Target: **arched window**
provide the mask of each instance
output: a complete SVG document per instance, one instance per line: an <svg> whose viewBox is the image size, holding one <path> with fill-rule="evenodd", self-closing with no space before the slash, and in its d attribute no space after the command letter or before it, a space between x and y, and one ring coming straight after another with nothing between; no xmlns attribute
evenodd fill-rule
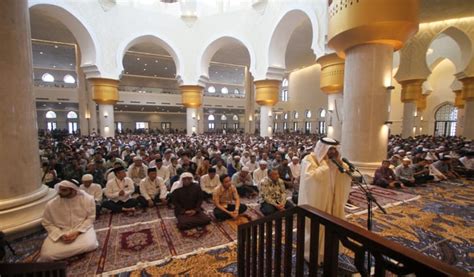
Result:
<svg viewBox="0 0 474 277"><path fill-rule="evenodd" d="M286 79L283 79L282 83L282 87L288 87L289 82L288 79L284 78Z"/></svg>
<svg viewBox="0 0 474 277"><path fill-rule="evenodd" d="M215 120L215 116L212 114L211 113L208 117L209 122L210 121L214 121Z"/></svg>
<svg viewBox="0 0 474 277"><path fill-rule="evenodd" d="M325 118L326 114L326 110L325 109L321 109L320 113L320 117L323 118Z"/></svg>
<svg viewBox="0 0 474 277"><path fill-rule="evenodd" d="M71 111L67 114L67 118L70 119L77 119L78 117L77 113L73 111Z"/></svg>
<svg viewBox="0 0 474 277"><path fill-rule="evenodd" d="M72 75L68 74L66 75L65 75L63 79L64 83L73 84L75 83L75 79Z"/></svg>
<svg viewBox="0 0 474 277"><path fill-rule="evenodd" d="M208 92L209 93L215 93L216 91L215 87L214 86L210 86L210 88L209 86L207 90Z"/></svg>
<svg viewBox="0 0 474 277"><path fill-rule="evenodd" d="M53 111L48 111L46 114L46 118L49 119L56 119L57 117L55 112Z"/></svg>
<svg viewBox="0 0 474 277"><path fill-rule="evenodd" d="M284 120L288 120L288 113L287 111L284 115Z"/></svg>
<svg viewBox="0 0 474 277"><path fill-rule="evenodd" d="M435 114L435 129L434 134L440 136L456 136L456 130L457 116L458 110L453 104L447 103L438 108Z"/></svg>
<svg viewBox="0 0 474 277"><path fill-rule="evenodd" d="M293 112L293 117L294 119L298 119L299 117L299 113L296 111Z"/></svg>
<svg viewBox="0 0 474 277"><path fill-rule="evenodd" d="M226 121L227 119L227 117L223 114L221 117L221 121Z"/></svg>
<svg viewBox="0 0 474 277"><path fill-rule="evenodd" d="M240 94L240 93L239 89L235 88L237 89L234 89L234 94L236 95Z"/></svg>
<svg viewBox="0 0 474 277"><path fill-rule="evenodd" d="M234 121L238 121L239 119L237 115L234 115L233 118Z"/></svg>
<svg viewBox="0 0 474 277"><path fill-rule="evenodd" d="M223 87L221 90L221 93L224 94L228 94L229 92L227 87Z"/></svg>
<svg viewBox="0 0 474 277"><path fill-rule="evenodd" d="M283 89L281 92L280 99L281 101L286 102L288 101L288 91L287 89Z"/></svg>
<svg viewBox="0 0 474 277"><path fill-rule="evenodd" d="M49 73L44 73L42 76L42 81L45 82L53 82L55 81L54 76Z"/></svg>
<svg viewBox="0 0 474 277"><path fill-rule="evenodd" d="M215 128L215 124L214 119L215 121L215 116L212 114L211 113L208 117L208 129L210 130L214 130Z"/></svg>
<svg viewBox="0 0 474 277"><path fill-rule="evenodd" d="M312 112L310 110L306 110L305 114L306 118L311 118L312 116Z"/></svg>

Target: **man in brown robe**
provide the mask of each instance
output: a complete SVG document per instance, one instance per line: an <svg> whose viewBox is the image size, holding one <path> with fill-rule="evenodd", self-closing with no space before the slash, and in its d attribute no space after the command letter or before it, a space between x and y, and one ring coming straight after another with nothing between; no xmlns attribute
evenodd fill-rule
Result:
<svg viewBox="0 0 474 277"><path fill-rule="evenodd" d="M203 200L202 195L202 191L199 185L193 181L193 174L186 172L181 175L179 183L173 193L172 197L175 210L175 215L178 221L177 226L180 230L185 230L203 226L209 224L211 220L208 216L203 213L201 206Z"/></svg>

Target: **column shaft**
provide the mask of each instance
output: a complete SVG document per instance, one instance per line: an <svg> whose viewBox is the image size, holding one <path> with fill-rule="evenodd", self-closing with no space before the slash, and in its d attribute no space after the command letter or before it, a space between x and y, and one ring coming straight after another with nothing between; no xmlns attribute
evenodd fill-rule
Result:
<svg viewBox="0 0 474 277"><path fill-rule="evenodd" d="M416 107L416 103L412 102L405 102L403 108L403 116L402 133L402 137L405 138L411 137L415 135L415 119Z"/></svg>
<svg viewBox="0 0 474 277"><path fill-rule="evenodd" d="M0 175L0 229L7 234L24 230L39 225L46 202L55 196L55 192L41 184L41 177L40 162L38 152L38 134L35 103L32 87L32 51L28 4L28 0L6 0L0 2L0 52L2 56L0 64L0 93L3 97L0 107L0 155L5 158L0 160L0 167L3 171Z"/></svg>
<svg viewBox="0 0 474 277"><path fill-rule="evenodd" d="M272 106L270 106L264 105L260 107L260 136L265 137L272 137L273 133L273 119Z"/></svg>
<svg viewBox="0 0 474 277"><path fill-rule="evenodd" d="M388 108L390 100L390 95L386 92L384 81L387 78L391 78L393 49L390 45L374 44L365 44L353 47L346 52L345 72L344 83L344 119L342 133L342 153L355 163L363 170L372 171L380 165L380 161L386 158L388 135L388 127L384 124L388 117Z"/></svg>
<svg viewBox="0 0 474 277"><path fill-rule="evenodd" d="M114 137L115 133L114 112L114 105L110 104L98 104L99 112L99 123L100 135L103 137Z"/></svg>
<svg viewBox="0 0 474 277"><path fill-rule="evenodd" d="M343 113L343 93L334 93L328 95L328 112L326 116L328 121L326 122L327 126L327 136L333 138L341 142L342 133Z"/></svg>
<svg viewBox="0 0 474 277"><path fill-rule="evenodd" d="M198 109L196 108L188 108L190 107L186 108L186 125L187 135L190 136L194 134L192 133L198 133L198 122L197 118L198 114Z"/></svg>
<svg viewBox="0 0 474 277"><path fill-rule="evenodd" d="M246 134L254 134L255 132L255 119L254 121L255 113L255 102L254 87L253 78L249 71L247 67L246 66L245 73L245 127L244 125L245 130L244 130Z"/></svg>
<svg viewBox="0 0 474 277"><path fill-rule="evenodd" d="M464 114L464 122L465 122L463 126L464 130L463 131L463 136L469 139L474 139L474 123L473 125L472 121L474 118L474 99L466 99L465 103Z"/></svg>

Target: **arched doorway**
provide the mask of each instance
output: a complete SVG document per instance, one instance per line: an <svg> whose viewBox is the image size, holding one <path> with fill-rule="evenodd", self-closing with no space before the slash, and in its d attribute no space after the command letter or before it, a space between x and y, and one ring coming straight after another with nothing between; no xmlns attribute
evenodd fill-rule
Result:
<svg viewBox="0 0 474 277"><path fill-rule="evenodd" d="M448 103L439 107L435 113L435 127L434 136L455 136L456 132L456 126L458 109L453 105Z"/></svg>

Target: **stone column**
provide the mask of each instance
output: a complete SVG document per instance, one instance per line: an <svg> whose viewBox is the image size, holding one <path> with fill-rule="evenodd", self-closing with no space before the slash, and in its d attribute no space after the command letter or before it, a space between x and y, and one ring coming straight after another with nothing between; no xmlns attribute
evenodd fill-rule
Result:
<svg viewBox="0 0 474 277"><path fill-rule="evenodd" d="M256 103L260 105L260 136L265 137L273 137L273 121L274 115L272 111L272 107L278 102L281 80L260 80L254 82L256 90Z"/></svg>
<svg viewBox="0 0 474 277"><path fill-rule="evenodd" d="M84 72L80 66L81 54L80 50L76 46L76 68L77 76L76 80L79 104L79 127L82 135L89 135L90 131L89 124L90 120L88 108L88 101L89 97L87 89L87 85Z"/></svg>
<svg viewBox="0 0 474 277"><path fill-rule="evenodd" d="M415 136L415 118L417 115L417 100L421 97L422 93L422 85L424 81L423 79L415 79L413 80L406 80L400 82L402 86L401 97L401 101L404 103L403 108L402 136L404 138Z"/></svg>
<svg viewBox="0 0 474 277"><path fill-rule="evenodd" d="M194 133L199 134L199 128L198 115L199 109L202 105L203 87L196 85L181 85L180 88L182 99L183 106L187 107L186 108L186 128L187 136L191 136ZM201 114L201 122L203 119Z"/></svg>
<svg viewBox="0 0 474 277"><path fill-rule="evenodd" d="M345 57L344 92L344 120L342 130L342 155L353 161L363 172L371 174L387 156L388 128L385 124L389 117L390 95L386 88L391 85L393 51L400 49L407 40L417 32L419 22L418 18L419 2L415 0L384 0L355 2L350 6L342 0L333 0L329 8L329 16L328 43L329 47L335 50L340 57Z"/></svg>
<svg viewBox="0 0 474 277"><path fill-rule="evenodd" d="M425 110L427 106L427 98L430 94L421 94L416 102L416 109L415 124L414 122L415 128L415 136L422 135L423 133L423 115Z"/></svg>
<svg viewBox="0 0 474 277"><path fill-rule="evenodd" d="M340 141L341 137L343 117L343 96L344 74L344 60L339 57L334 53L318 58L317 62L321 64L320 87L321 91L328 95L328 112L326 116L327 132L328 137L330 137Z"/></svg>
<svg viewBox="0 0 474 277"><path fill-rule="evenodd" d="M474 139L474 125L470 120L474 119L474 77L467 77L460 80L462 82L463 86L462 90L463 98L465 102L464 107L464 118L467 119L464 124L463 136L469 139Z"/></svg>
<svg viewBox="0 0 474 277"><path fill-rule="evenodd" d="M254 87L253 78L248 69L248 67L245 67L245 105L244 126L244 130L246 134L255 134L255 100Z"/></svg>
<svg viewBox="0 0 474 277"><path fill-rule="evenodd" d="M2 97L2 103L0 107L0 154L3 158L0 162L1 173L0 178L0 230L7 234L11 234L27 230L40 225L45 204L56 195L55 191L41 184L41 175L38 144L38 134L35 103L32 86L32 51L28 4L28 0L5 0L0 2L0 52L2 56L0 64L0 93Z"/></svg>
<svg viewBox="0 0 474 277"><path fill-rule="evenodd" d="M114 106L119 99L118 88L119 81L117 80L101 78L92 78L88 79L91 83L92 93L92 98L98 106L99 110L98 116L99 132L100 136L105 137L115 137L114 107ZM96 111L94 109L92 112Z"/></svg>
<svg viewBox="0 0 474 277"><path fill-rule="evenodd" d="M465 119L464 113L465 101L463 96L462 89L460 90L454 90L455 96L454 106L458 109L456 129L456 135L458 136L462 136L464 132L464 117Z"/></svg>

